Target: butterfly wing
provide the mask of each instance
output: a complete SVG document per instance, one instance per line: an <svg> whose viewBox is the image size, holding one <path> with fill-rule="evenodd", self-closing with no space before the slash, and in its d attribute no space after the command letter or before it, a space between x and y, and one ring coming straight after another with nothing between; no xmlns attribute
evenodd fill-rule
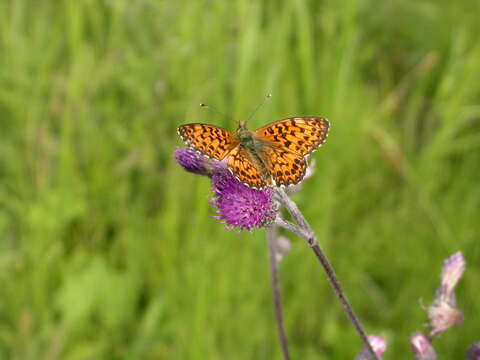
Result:
<svg viewBox="0 0 480 360"><path fill-rule="evenodd" d="M327 137L329 128L329 123L327 119L319 117L293 117L276 121L254 131L254 136L266 142L298 155L305 156L314 151L324 143Z"/></svg>
<svg viewBox="0 0 480 360"><path fill-rule="evenodd" d="M271 175L274 181L277 186L285 186L297 184L304 178L307 167L306 161L304 156L296 154L279 147L266 146L263 150L263 161L267 169Z"/></svg>
<svg viewBox="0 0 480 360"><path fill-rule="evenodd" d="M227 158L227 163L228 167L234 176L240 181L250 187L260 189L265 187L271 184L271 180L269 177L262 174L261 167L252 160L248 152L243 147L239 146L231 151Z"/></svg>
<svg viewBox="0 0 480 360"><path fill-rule="evenodd" d="M203 154L217 160L222 160L226 157L228 166L235 177L249 186L255 188L262 188L272 185L272 178L277 186L284 185L292 185L301 181L305 175L307 165L305 157L323 144L327 138L329 127L328 120L318 117L293 117L274 122L252 132L253 137L257 139L262 145L258 152L251 154L242 146L238 146L239 142L234 134L215 126L204 124L188 124L178 127L178 133L187 144Z"/></svg>
<svg viewBox="0 0 480 360"><path fill-rule="evenodd" d="M235 135L228 131L212 125L194 123L192 124L187 124L179 126L178 131L179 135L182 137L183 141L196 150L205 155L216 160L223 160L228 153L236 146L238 145L238 141L235 139Z"/></svg>

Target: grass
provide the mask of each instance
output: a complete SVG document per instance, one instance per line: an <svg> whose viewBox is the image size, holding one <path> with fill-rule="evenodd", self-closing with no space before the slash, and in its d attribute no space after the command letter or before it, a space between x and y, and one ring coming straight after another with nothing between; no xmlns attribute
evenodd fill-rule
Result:
<svg viewBox="0 0 480 360"><path fill-rule="evenodd" d="M239 234L227 231L211 217L208 180L184 173L171 158L180 142L175 130L179 124L198 121L234 128L236 119L245 119L267 92L274 97L251 121L252 128L290 115L319 115L328 117L333 125L327 145L314 155L318 171L295 198L316 232L366 329L390 340L386 359L410 358L408 336L427 321L418 299L429 302L438 283L441 260L460 249L465 255L468 267L457 296L466 319L461 327L448 331L434 344L443 358L462 358L467 346L478 339L479 230L480 84L479 5L474 1L421 0L416 2L352 0L344 1L179 1L48 1L8 0L0 2L0 359L280 359L271 300L265 231ZM293 249L280 266L287 332L295 359L352 359L360 345L315 260L303 242L293 237ZM226 111L231 120L216 116L197 106L204 101Z"/></svg>

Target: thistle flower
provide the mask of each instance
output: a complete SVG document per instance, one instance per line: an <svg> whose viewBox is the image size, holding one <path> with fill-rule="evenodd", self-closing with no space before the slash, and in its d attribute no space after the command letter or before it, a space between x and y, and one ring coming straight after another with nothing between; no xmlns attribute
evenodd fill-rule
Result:
<svg viewBox="0 0 480 360"><path fill-rule="evenodd" d="M240 230L251 230L257 227L265 227L271 224L275 219L277 212L277 207L273 200L273 191L270 189L259 190L250 188L239 181L229 172L224 163L212 160L203 156L192 149L188 148L177 148L175 152L175 158L179 165L187 171L192 173L211 177L212 181L212 191L214 195L211 199L211 204L217 207L217 219L226 224L228 229L237 228Z"/></svg>
<svg viewBox="0 0 480 360"><path fill-rule="evenodd" d="M437 355L430 342L422 332L418 332L411 335L410 339L410 343L413 351L417 360L437 360Z"/></svg>
<svg viewBox="0 0 480 360"><path fill-rule="evenodd" d="M381 359L387 348L387 344L386 340L381 337L374 335L369 335L367 338L374 352L379 359ZM365 360L370 359L369 353L366 348L364 348L361 353L357 355L356 360Z"/></svg>
<svg viewBox="0 0 480 360"><path fill-rule="evenodd" d="M183 167L187 171L195 174L207 176L211 176L213 169L215 165L215 162L202 155L198 153L194 150L190 148L177 148L175 152L175 158L179 165Z"/></svg>
<svg viewBox="0 0 480 360"><path fill-rule="evenodd" d="M274 221L277 211L277 207L273 200L273 191L269 188L261 190L251 188L245 185L238 180L224 167L220 165L215 168L212 178L212 191L214 195L211 200L211 203L218 208L216 218L226 224L229 229L236 228L250 231L254 228L265 227L269 225Z"/></svg>
<svg viewBox="0 0 480 360"><path fill-rule="evenodd" d="M464 317L462 312L456 306L456 299L454 291L454 288L465 270L465 262L462 253L458 252L453 255L444 261L441 278L441 284L436 293L436 297L431 306L427 308L431 329L430 336L434 336L443 333L446 329L459 324L463 321Z"/></svg>

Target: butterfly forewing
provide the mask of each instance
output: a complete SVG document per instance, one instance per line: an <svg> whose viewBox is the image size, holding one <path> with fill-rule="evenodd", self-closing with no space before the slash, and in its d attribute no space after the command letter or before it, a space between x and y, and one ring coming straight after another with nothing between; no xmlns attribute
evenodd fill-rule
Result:
<svg viewBox="0 0 480 360"><path fill-rule="evenodd" d="M253 132L254 136L258 138L296 154L303 156L308 155L324 143L327 137L329 128L329 122L325 118L317 117L294 117L276 121L269 124Z"/></svg>
<svg viewBox="0 0 480 360"><path fill-rule="evenodd" d="M193 124L189 124L181 125L178 129L178 133L187 144L203 154L217 160L223 160L225 157L238 143L235 139L235 135L230 132L221 128L212 125L195 123Z"/></svg>
<svg viewBox="0 0 480 360"><path fill-rule="evenodd" d="M232 150L228 156L227 160L227 164L229 168L232 173L237 179L251 187L259 189L265 187L271 183L270 178L263 175L257 164L251 160L250 156L247 151L242 146L238 146Z"/></svg>
<svg viewBox="0 0 480 360"><path fill-rule="evenodd" d="M307 167L305 157L280 148L272 147L266 147L264 150L264 161L267 168L277 186L286 186L299 183L305 175Z"/></svg>

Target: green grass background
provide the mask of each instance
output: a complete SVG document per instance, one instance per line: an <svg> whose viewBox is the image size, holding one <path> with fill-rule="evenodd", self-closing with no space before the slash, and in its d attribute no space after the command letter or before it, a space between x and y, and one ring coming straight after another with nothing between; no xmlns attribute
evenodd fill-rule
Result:
<svg viewBox="0 0 480 360"><path fill-rule="evenodd" d="M419 300L428 305L438 284L441 261L459 249L466 255L468 269L458 288L458 302L466 317L463 326L448 331L434 344L443 359L461 359L468 345L480 339L479 263L480 197L480 42L479 2L472 0L375 1L371 0L322 1L184 0L103 0L1 0L0 9L0 359L281 359L273 315L265 232L231 233L213 219L208 179L186 173L171 159L175 148L181 145L175 127L186 122L206 122L233 129L237 119L245 119L268 92L274 96L251 121L251 128L292 115L317 115L329 118L332 125L328 143L314 155L318 171L294 198L310 221L368 332L382 335L390 341L386 359L410 359L409 334L424 328L427 318ZM361 346L312 253L303 241L289 235L294 246L280 267L286 326L293 359L352 359ZM230 115L231 121L198 107L199 102L208 102Z"/></svg>

